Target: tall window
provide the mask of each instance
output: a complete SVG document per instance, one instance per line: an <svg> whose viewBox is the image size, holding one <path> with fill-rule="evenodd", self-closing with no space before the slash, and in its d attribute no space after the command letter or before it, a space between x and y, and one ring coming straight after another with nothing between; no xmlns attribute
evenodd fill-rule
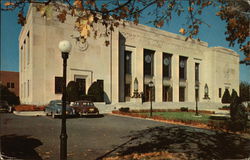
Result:
<svg viewBox="0 0 250 160"><path fill-rule="evenodd" d="M15 88L14 84L15 83L11 82L11 88Z"/></svg>
<svg viewBox="0 0 250 160"><path fill-rule="evenodd" d="M186 77L187 63L187 57L184 57L180 56L179 63L179 76L180 80L186 80L187 76Z"/></svg>
<svg viewBox="0 0 250 160"><path fill-rule="evenodd" d="M219 89L219 98L221 98L222 93L222 89L220 87Z"/></svg>
<svg viewBox="0 0 250 160"><path fill-rule="evenodd" d="M125 74L131 74L131 51L125 51L125 58L124 56L125 60Z"/></svg>
<svg viewBox="0 0 250 160"><path fill-rule="evenodd" d="M163 86L163 101L172 101L172 95L173 97L172 91L172 87L170 86Z"/></svg>
<svg viewBox="0 0 250 160"><path fill-rule="evenodd" d="M63 83L63 77L55 77L55 93L58 94L62 93L62 89L63 85L62 87Z"/></svg>
<svg viewBox="0 0 250 160"><path fill-rule="evenodd" d="M180 102L184 102L185 100L185 87L179 87L179 100Z"/></svg>
<svg viewBox="0 0 250 160"><path fill-rule="evenodd" d="M154 52L156 52L151 50L145 49L144 49L144 75L153 76L154 74Z"/></svg>
<svg viewBox="0 0 250 160"><path fill-rule="evenodd" d="M131 95L131 85L129 84L125 84L125 97L130 97Z"/></svg>
<svg viewBox="0 0 250 160"><path fill-rule="evenodd" d="M24 45L23 54L23 66L25 70L26 64L26 55L27 57L26 52L27 48L26 47L26 40L24 40L24 44L23 47Z"/></svg>
<svg viewBox="0 0 250 160"><path fill-rule="evenodd" d="M195 82L199 82L199 63L195 63Z"/></svg>
<svg viewBox="0 0 250 160"><path fill-rule="evenodd" d="M30 81L28 79L27 84L27 97L29 97L29 93L30 85Z"/></svg>
<svg viewBox="0 0 250 160"><path fill-rule="evenodd" d="M27 36L26 50L27 62L27 66L30 62L30 35L28 31Z"/></svg>
<svg viewBox="0 0 250 160"><path fill-rule="evenodd" d="M21 71L23 71L23 46L21 46L20 56L21 60L20 64L21 62L21 66L19 67L21 67Z"/></svg>
<svg viewBox="0 0 250 160"><path fill-rule="evenodd" d="M169 78L170 80L171 76L171 57L172 55L171 54L163 53L163 77L165 78Z"/></svg>

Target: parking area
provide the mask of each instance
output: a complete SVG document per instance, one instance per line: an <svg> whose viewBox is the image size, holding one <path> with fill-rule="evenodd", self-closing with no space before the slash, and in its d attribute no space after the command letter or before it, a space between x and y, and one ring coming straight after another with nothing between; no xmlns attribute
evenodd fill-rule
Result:
<svg viewBox="0 0 250 160"><path fill-rule="evenodd" d="M134 152L139 153L144 153L156 151L165 151L183 153L192 158L211 159L243 158L250 157L250 137L242 137L238 135L223 133L183 126L175 125L147 120L110 115L105 113L103 116L91 118L73 118L67 119L68 149L68 160L89 160L100 159L111 156L123 155L130 154ZM55 119L45 116L19 116L8 113L0 113L0 132L2 148L2 152L5 156L14 157L21 159L30 159L35 160L44 159L52 160L59 159L60 141L59 139L61 126L61 119Z"/></svg>

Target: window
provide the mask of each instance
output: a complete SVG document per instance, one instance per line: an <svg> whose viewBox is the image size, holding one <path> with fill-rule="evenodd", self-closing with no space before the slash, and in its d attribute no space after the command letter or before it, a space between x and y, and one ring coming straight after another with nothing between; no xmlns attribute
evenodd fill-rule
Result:
<svg viewBox="0 0 250 160"><path fill-rule="evenodd" d="M187 63L187 57L184 57L180 56L179 63L179 79L182 80L186 80L187 76L186 77Z"/></svg>
<svg viewBox="0 0 250 160"><path fill-rule="evenodd" d="M26 50L27 62L27 66L29 64L30 60L30 40L29 31L27 34L27 39Z"/></svg>
<svg viewBox="0 0 250 160"><path fill-rule="evenodd" d="M155 86L151 88L147 85L149 84L144 84L144 89L143 98L143 102L150 101L150 93L152 90L152 96L151 94L152 98L152 101L155 101Z"/></svg>
<svg viewBox="0 0 250 160"><path fill-rule="evenodd" d="M15 87L13 82L11 82L11 88L14 88Z"/></svg>
<svg viewBox="0 0 250 160"><path fill-rule="evenodd" d="M131 84L125 84L125 97L130 97L131 95Z"/></svg>
<svg viewBox="0 0 250 160"><path fill-rule="evenodd" d="M11 88L11 83L9 82L7 82L7 88Z"/></svg>
<svg viewBox="0 0 250 160"><path fill-rule="evenodd" d="M154 72L154 52L156 52L151 50L145 49L144 49L144 75L153 76Z"/></svg>
<svg viewBox="0 0 250 160"><path fill-rule="evenodd" d="M30 85L30 81L28 79L27 84L27 97L29 97L29 91Z"/></svg>
<svg viewBox="0 0 250 160"><path fill-rule="evenodd" d="M20 53L21 62L19 63L21 63L20 68L21 66L21 71L23 71L23 46L21 46Z"/></svg>
<svg viewBox="0 0 250 160"><path fill-rule="evenodd" d="M27 57L26 52L27 49L26 44L26 40L24 40L24 44L23 47L24 45L23 54L23 66L25 70L26 62L26 55Z"/></svg>
<svg viewBox="0 0 250 160"><path fill-rule="evenodd" d="M173 96L172 91L172 87L170 86L163 86L163 101L172 101L172 94Z"/></svg>
<svg viewBox="0 0 250 160"><path fill-rule="evenodd" d="M172 55L171 54L163 53L163 77L168 78L170 79L171 77L171 57Z"/></svg>
<svg viewBox="0 0 250 160"><path fill-rule="evenodd" d="M220 87L219 89L219 98L221 98L222 93L222 89Z"/></svg>
<svg viewBox="0 0 250 160"><path fill-rule="evenodd" d="M124 56L125 60L124 63L125 61L125 74L131 74L131 51L125 51L125 58Z"/></svg>
<svg viewBox="0 0 250 160"><path fill-rule="evenodd" d="M63 83L63 77L55 77L55 93L58 94L62 93Z"/></svg>
<svg viewBox="0 0 250 160"><path fill-rule="evenodd" d="M199 82L199 63L195 63L195 81L198 82Z"/></svg>
<svg viewBox="0 0 250 160"><path fill-rule="evenodd" d="M179 87L179 100L180 102L184 102L185 100L185 87Z"/></svg>

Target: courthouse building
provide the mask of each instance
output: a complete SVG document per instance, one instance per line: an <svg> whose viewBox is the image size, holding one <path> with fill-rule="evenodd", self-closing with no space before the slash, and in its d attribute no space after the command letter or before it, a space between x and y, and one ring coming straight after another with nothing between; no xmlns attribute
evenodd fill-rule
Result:
<svg viewBox="0 0 250 160"><path fill-rule="evenodd" d="M148 99L149 88L148 84L151 80L154 84L153 93L155 103L170 105L173 104L194 104L197 94L199 103L220 103L223 93L227 87L231 93L234 88L238 93L239 89L239 55L235 52L229 49L221 47L208 47L208 43L202 41L192 40L185 41L186 37L142 25L136 25L128 23L125 27L116 28L108 38L102 37L95 39L91 37L87 39L87 43L81 44L74 39L73 28L74 21L72 17L67 17L66 23L61 23L55 18L48 20L40 15L35 8L30 7L27 16L27 23L23 28L20 34L19 40L20 58L20 95L21 103L32 104L46 104L53 99L60 99L62 95L60 86L62 79L62 60L60 51L58 47L59 42L63 40L69 40L73 46L68 59L67 74L67 82L72 81L80 82L82 91L86 93L91 84L96 81L102 83L104 91L104 101L111 104L130 103L134 102L133 94L135 85L135 78L138 82L138 92L143 93L146 102ZM105 40L109 40L110 45L105 45Z"/></svg>

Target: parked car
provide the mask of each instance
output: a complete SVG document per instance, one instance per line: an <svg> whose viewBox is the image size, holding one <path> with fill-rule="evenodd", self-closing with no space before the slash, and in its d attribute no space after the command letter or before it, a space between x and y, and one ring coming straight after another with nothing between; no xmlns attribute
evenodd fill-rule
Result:
<svg viewBox="0 0 250 160"><path fill-rule="evenodd" d="M48 105L45 107L45 111L46 115L51 115L53 119L54 118L57 116L61 116L62 114L62 101L60 100L53 100L51 101L50 101ZM74 108L69 107L69 104L67 104L66 107L66 115L74 115L75 113L75 112Z"/></svg>
<svg viewBox="0 0 250 160"><path fill-rule="evenodd" d="M99 115L99 111L97 107L92 103L94 102L83 100L79 100L81 101L75 101L71 107L75 109L77 115L78 114L80 116L87 115L85 116L92 115Z"/></svg>
<svg viewBox="0 0 250 160"><path fill-rule="evenodd" d="M0 112L9 112L9 111L11 107L9 106L7 101L1 100L0 101Z"/></svg>

